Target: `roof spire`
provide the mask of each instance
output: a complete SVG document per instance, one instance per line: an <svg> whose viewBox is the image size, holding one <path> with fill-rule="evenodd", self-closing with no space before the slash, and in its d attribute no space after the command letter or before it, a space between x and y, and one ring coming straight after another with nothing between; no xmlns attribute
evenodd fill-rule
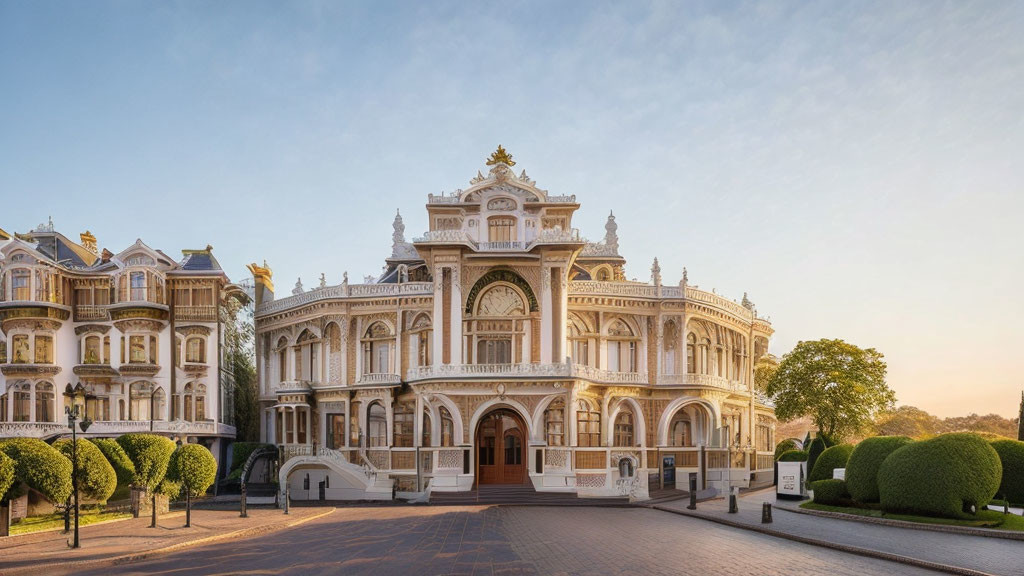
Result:
<svg viewBox="0 0 1024 576"><path fill-rule="evenodd" d="M615 254L618 254L618 246L617 225L615 221L615 217L613 211L610 211L605 227L606 231L605 240L604 238L605 245L611 248Z"/></svg>
<svg viewBox="0 0 1024 576"><path fill-rule="evenodd" d="M687 269L685 266L682 273L682 277L680 281L680 286L685 287L688 283L688 274Z"/></svg>
<svg viewBox="0 0 1024 576"><path fill-rule="evenodd" d="M499 143L497 150L491 154L490 158L486 161L486 165L491 166L501 163L511 167L516 164L511 155Z"/></svg>
<svg viewBox="0 0 1024 576"><path fill-rule="evenodd" d="M657 257L655 257L653 263L651 270L652 274L652 283L656 286L660 286L662 283L661 270L659 262Z"/></svg>

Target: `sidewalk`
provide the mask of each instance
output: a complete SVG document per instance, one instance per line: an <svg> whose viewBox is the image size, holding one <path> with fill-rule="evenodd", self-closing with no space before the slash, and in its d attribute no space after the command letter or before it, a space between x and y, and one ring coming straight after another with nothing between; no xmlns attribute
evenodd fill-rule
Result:
<svg viewBox="0 0 1024 576"><path fill-rule="evenodd" d="M140 557L212 542L252 536L278 530L308 521L333 512L335 508L291 508L289 516L277 509L249 509L249 518L240 518L237 510L192 510L192 528L184 528L185 512L173 512L159 517L157 528L150 528L150 517L132 519L82 527L80 531L81 547L77 550L70 549L67 544L72 535L60 531L34 533L0 539L0 576L12 576L18 574L70 574L89 566L126 561L129 557Z"/></svg>
<svg viewBox="0 0 1024 576"><path fill-rule="evenodd" d="M787 510L794 505L789 501L780 501L777 507L774 490L764 490L743 495L738 501L739 513L729 515L727 498L700 503L696 511L685 510L689 501L671 502L653 506L657 509L736 525L781 537L822 545L835 549L897 561L956 574L1021 576L1023 570L1021 562L1024 546L1020 541L911 529L814 516ZM774 523L761 524L762 503L766 501L772 503Z"/></svg>

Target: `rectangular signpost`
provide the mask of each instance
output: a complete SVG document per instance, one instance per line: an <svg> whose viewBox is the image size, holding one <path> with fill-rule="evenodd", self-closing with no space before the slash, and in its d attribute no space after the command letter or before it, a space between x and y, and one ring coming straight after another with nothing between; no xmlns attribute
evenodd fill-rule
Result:
<svg viewBox="0 0 1024 576"><path fill-rule="evenodd" d="M807 496L805 485L806 467L806 462L778 462L778 475L777 496L781 498L796 499L805 499Z"/></svg>

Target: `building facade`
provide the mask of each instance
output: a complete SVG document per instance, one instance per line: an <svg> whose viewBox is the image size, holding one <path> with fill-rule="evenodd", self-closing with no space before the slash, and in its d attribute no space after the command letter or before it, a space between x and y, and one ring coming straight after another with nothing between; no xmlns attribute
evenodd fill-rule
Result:
<svg viewBox="0 0 1024 576"><path fill-rule="evenodd" d="M772 329L745 297L741 304L688 284L685 269L678 284L665 285L656 258L649 284L626 280L614 215L609 215L602 242L587 242L572 225L577 198L542 191L500 147L466 189L428 198L429 231L408 243L400 215L395 217L392 250L383 274L362 284L327 285L322 274L319 286L306 290L299 281L289 297L275 298L270 268L254 264L257 363L262 407L261 431L264 441L282 446L281 487L290 486L292 499L364 499L425 496L441 491L465 491L484 484L525 484L539 491L574 492L582 496L648 496L650 486L684 484L692 472L702 487L723 488L771 479L775 420L771 404L753 386L753 365L766 352Z"/></svg>
<svg viewBox="0 0 1024 576"><path fill-rule="evenodd" d="M227 440L235 437L231 411L233 388L221 385L221 301L237 294L209 248L185 251L179 262L139 241L117 254L98 249L95 236L86 231L76 243L54 229L52 221L24 234L10 234L0 230L0 437L50 438L70 433L64 408L77 401L84 416L91 421L85 437L112 437L129 432L152 432L206 445L219 458ZM80 385L85 389L84 399L72 400L65 396L66 389Z"/></svg>

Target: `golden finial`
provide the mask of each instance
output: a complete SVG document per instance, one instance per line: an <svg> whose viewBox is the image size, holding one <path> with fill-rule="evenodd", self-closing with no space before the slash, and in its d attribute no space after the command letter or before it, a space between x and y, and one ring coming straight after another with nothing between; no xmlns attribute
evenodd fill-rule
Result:
<svg viewBox="0 0 1024 576"><path fill-rule="evenodd" d="M499 144L497 150L490 156L485 165L491 166L502 163L510 167L516 164L511 155Z"/></svg>

